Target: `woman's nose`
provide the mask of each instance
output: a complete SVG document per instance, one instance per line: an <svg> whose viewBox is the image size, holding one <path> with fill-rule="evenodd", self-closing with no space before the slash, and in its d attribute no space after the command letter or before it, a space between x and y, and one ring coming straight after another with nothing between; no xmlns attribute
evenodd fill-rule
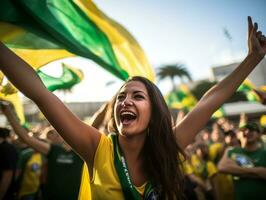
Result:
<svg viewBox="0 0 266 200"><path fill-rule="evenodd" d="M126 97L122 103L122 106L129 106L133 105L132 100L131 101L130 97Z"/></svg>

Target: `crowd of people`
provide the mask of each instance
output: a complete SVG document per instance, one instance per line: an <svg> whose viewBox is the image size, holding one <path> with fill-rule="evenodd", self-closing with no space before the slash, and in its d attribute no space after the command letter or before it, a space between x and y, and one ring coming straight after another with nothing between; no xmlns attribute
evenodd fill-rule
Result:
<svg viewBox="0 0 266 200"><path fill-rule="evenodd" d="M243 120L243 113L240 117L240 123L231 121L225 118L221 118L213 122L211 127L206 128L201 131L195 139L195 141L186 148L186 154L187 158L184 163L184 172L186 177L189 197L188 199L224 199L228 200L239 199L239 200L256 198L257 199L265 199L266 177L266 156L266 151L265 147L266 141L265 128L250 120Z"/></svg>
<svg viewBox="0 0 266 200"><path fill-rule="evenodd" d="M90 175L91 199L165 199L169 200L184 199L225 199L229 198L244 199L256 198L263 199L266 178L265 149L259 139L261 135L259 127L252 123L245 123L240 129L236 129L227 119L220 119L212 125L212 130L205 129L201 131L209 121L212 115L236 90L243 81L265 56L266 52L266 38L249 16L248 21L248 54L238 67L229 75L210 89L201 99L194 108L175 124L173 124L171 114L158 87L146 78L138 76L133 77L124 83L103 113L109 113L108 128L104 133L94 124L87 124L80 120L65 106L63 102L52 93L48 91L34 70L0 42L0 69L14 85L37 105L53 127L49 130L46 139L50 141L28 136L29 131L20 126L7 105L2 104L2 110L14 131L27 146L27 150L22 148L18 157L15 147L8 142L9 131L4 129L1 139L1 170L0 195L1 199L12 199L12 188L18 190L18 199L33 199L37 197L51 200L70 199L78 199L83 161ZM35 176L36 183L34 191L26 185L31 175ZM252 184L252 189L245 189ZM45 191L40 196L38 191ZM39 190L41 183L45 186ZM98 116L102 118L101 111ZM42 181L37 181L40 176Z"/></svg>
<svg viewBox="0 0 266 200"><path fill-rule="evenodd" d="M45 127L42 124L38 129L31 131L21 126L15 115L10 104L6 102L2 102L1 109L7 119L12 127L13 135L8 128L2 128L0 134L2 141L0 145L1 162L1 189L4 184L7 188L6 192L3 190L1 194L5 194L5 197L0 195L1 199L35 200L40 199L78 199L83 161L71 148L53 128L49 126ZM12 137L15 133L18 137ZM3 175L8 172L8 176Z"/></svg>
<svg viewBox="0 0 266 200"><path fill-rule="evenodd" d="M223 199L229 200L238 199L249 199L255 197L258 199L263 199L265 195L266 179L266 125L260 127L258 123L248 120L246 115L242 114L239 121L231 121L225 118L210 121L208 125L196 136L194 141L185 148L184 159L182 162L182 171L184 175L184 194L186 199L196 200ZM0 128L0 154L1 172L2 176L0 181L1 191L6 194L5 199L11 198L21 200L66 199L74 200L78 198L82 172L83 161L51 126L40 126L36 129L32 131L26 129L20 125L10 104L2 101L1 110L12 127L12 129L4 128ZM183 111L179 111L176 123L184 117ZM6 191L2 190L4 184L6 187ZM102 126L105 122L101 119ZM99 116L98 112L95 116ZM6 173L10 175L3 175Z"/></svg>

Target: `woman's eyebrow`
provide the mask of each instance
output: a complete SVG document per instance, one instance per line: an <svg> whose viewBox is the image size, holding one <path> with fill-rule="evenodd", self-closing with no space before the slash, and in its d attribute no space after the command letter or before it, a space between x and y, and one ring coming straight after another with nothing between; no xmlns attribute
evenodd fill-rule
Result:
<svg viewBox="0 0 266 200"><path fill-rule="evenodd" d="M145 95L146 97L147 95L144 91L138 90L134 91L133 90L133 94L141 93Z"/></svg>

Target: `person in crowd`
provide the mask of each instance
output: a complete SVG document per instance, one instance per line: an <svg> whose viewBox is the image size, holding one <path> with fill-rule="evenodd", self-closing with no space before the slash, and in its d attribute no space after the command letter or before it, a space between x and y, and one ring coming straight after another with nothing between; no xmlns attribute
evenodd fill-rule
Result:
<svg viewBox="0 0 266 200"><path fill-rule="evenodd" d="M266 150L260 147L259 142L259 133L260 131L258 125L254 123L249 123L242 127L243 141L243 147L238 147L228 148L225 152L223 156L218 165L219 172L232 174L234 183L235 195L236 200L246 200L250 199L255 198L259 200L265 199L266 177Z"/></svg>
<svg viewBox="0 0 266 200"><path fill-rule="evenodd" d="M204 195L207 200L212 199L213 199L218 196L216 182L214 181L218 172L218 171L214 163L210 160L209 155L209 150L207 144L203 142L201 142L194 144L195 146L195 152L191 157L190 161L193 168L193 171L200 181L197 181L197 183Z"/></svg>
<svg viewBox="0 0 266 200"><path fill-rule="evenodd" d="M16 181L17 187L18 193L17 191L17 196L18 200L37 200L38 197L39 199L40 193L40 186L41 172L42 166L44 162L44 158L41 153L38 152L32 148L28 146L24 147L19 153L17 165L17 176L18 176Z"/></svg>
<svg viewBox="0 0 266 200"><path fill-rule="evenodd" d="M48 138L55 143L50 143L42 141L34 137L30 137L27 130L22 127L17 120L12 110L10 105L6 103L1 106L3 112L16 133L24 142L37 151L41 153L47 157L47 179L45 184L44 193L44 199L51 200L76 200L78 197L83 161L61 137L53 128L48 131Z"/></svg>
<svg viewBox="0 0 266 200"><path fill-rule="evenodd" d="M204 126L213 114L236 90L243 81L262 59L266 52L266 38L258 29L257 23L254 24L249 16L248 21L248 43L249 51L247 56L239 66L227 77L208 91L202 98L191 112L173 128L170 113L161 93L154 83L143 77L133 77L126 81L119 90L112 104L112 128L108 129L114 133L109 137L103 134L96 129L80 120L52 93L48 91L32 68L17 56L4 45L0 43L0 69L16 87L28 97L34 101L52 125L82 158L86 162L91 180L91 191L92 199L141 199L157 198L170 200L183 198L182 188L183 177L180 167L179 155L187 145L191 143L196 135Z"/></svg>
<svg viewBox="0 0 266 200"><path fill-rule="evenodd" d="M11 144L9 143L8 138L10 135L10 130L6 128L0 127L0 200L14 200L15 198L16 186L15 187L16 169L16 164L18 157L17 151L15 147Z"/></svg>
<svg viewBox="0 0 266 200"><path fill-rule="evenodd" d="M234 130L230 130L224 133L225 137L224 142L225 142L225 146L228 147L241 147L241 143L239 139L238 140L237 135L235 131Z"/></svg>
<svg viewBox="0 0 266 200"><path fill-rule="evenodd" d="M219 160L223 154L224 150L224 134L220 129L217 123L215 121L212 126L211 139L211 143L209 145L209 159L215 163L215 164L218 163ZM229 122L228 119L227 122Z"/></svg>

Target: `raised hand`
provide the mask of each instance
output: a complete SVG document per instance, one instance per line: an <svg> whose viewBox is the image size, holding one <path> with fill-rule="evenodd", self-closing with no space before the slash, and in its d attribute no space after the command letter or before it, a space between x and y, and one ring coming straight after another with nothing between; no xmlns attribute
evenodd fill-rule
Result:
<svg viewBox="0 0 266 200"><path fill-rule="evenodd" d="M253 54L257 55L256 54L261 57L264 57L266 53L266 38L261 31L258 30L258 24L255 22L253 25L252 19L249 15L248 20L248 44L249 50L248 54L250 55Z"/></svg>

